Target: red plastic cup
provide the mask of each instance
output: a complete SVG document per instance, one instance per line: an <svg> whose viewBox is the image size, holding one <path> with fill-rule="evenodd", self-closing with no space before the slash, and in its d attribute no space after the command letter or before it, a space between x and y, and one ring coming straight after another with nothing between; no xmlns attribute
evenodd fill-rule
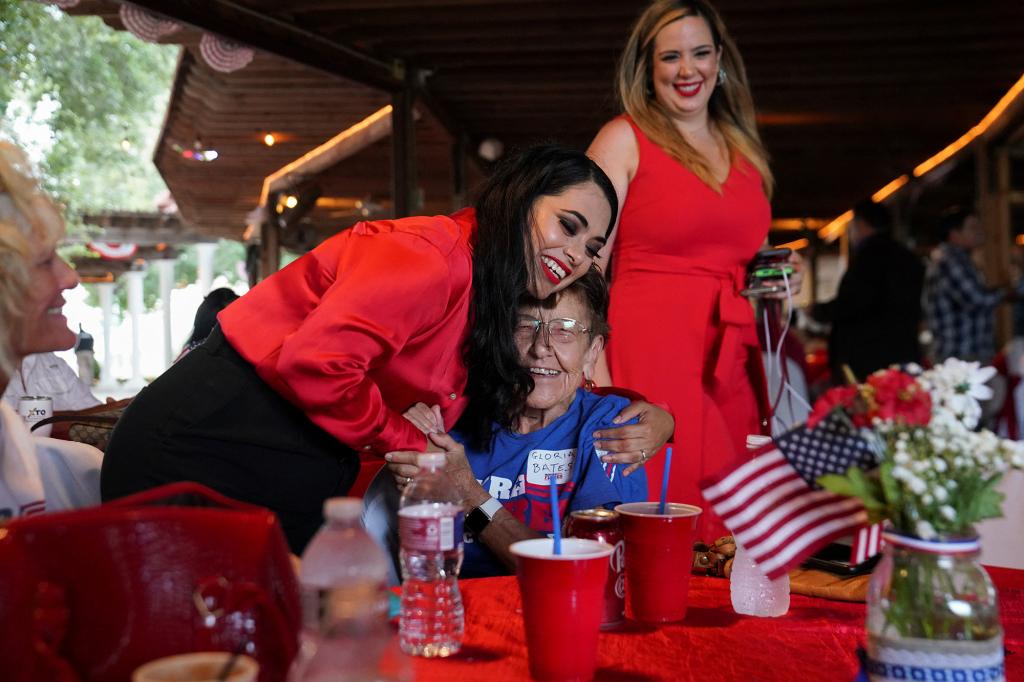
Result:
<svg viewBox="0 0 1024 682"><path fill-rule="evenodd" d="M685 619L693 552L692 547L694 530L702 508L687 504L667 503L664 514L658 514L658 502L638 502L617 505L615 509L619 513L625 541L626 596L632 617L639 621L653 623L675 622Z"/></svg>
<svg viewBox="0 0 1024 682"><path fill-rule="evenodd" d="M543 538L515 542L509 548L516 558L517 574L523 606L523 615L531 677L542 682L587 682L595 675L598 634L604 611L604 594L608 573L608 561L614 547L593 540L566 538L561 541L562 555L553 555L553 539Z"/></svg>

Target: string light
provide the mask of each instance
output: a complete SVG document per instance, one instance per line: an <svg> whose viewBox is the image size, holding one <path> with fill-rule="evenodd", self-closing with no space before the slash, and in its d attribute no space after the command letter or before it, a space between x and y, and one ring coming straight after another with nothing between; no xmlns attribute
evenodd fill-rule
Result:
<svg viewBox="0 0 1024 682"><path fill-rule="evenodd" d="M1016 99L1024 93L1024 76L1022 76L986 115L981 121L948 146L914 168L913 176L918 179L949 159L991 128ZM829 242L833 241L840 235L852 216L852 211L847 211L824 227L818 233L819 237ZM872 195L872 200L877 203L882 201L907 184L910 178L906 175L902 175L889 183ZM1017 244L1024 245L1018 238Z"/></svg>
<svg viewBox="0 0 1024 682"><path fill-rule="evenodd" d="M275 136L271 133L267 133L263 139L264 144L268 147L272 147L276 142Z"/></svg>
<svg viewBox="0 0 1024 682"><path fill-rule="evenodd" d="M788 248L794 252L807 247L811 244L808 238L802 238L772 247L777 249Z"/></svg>
<svg viewBox="0 0 1024 682"><path fill-rule="evenodd" d="M905 185L906 185L909 180L909 176L904 174L889 183L876 192L871 196L872 202L879 203Z"/></svg>

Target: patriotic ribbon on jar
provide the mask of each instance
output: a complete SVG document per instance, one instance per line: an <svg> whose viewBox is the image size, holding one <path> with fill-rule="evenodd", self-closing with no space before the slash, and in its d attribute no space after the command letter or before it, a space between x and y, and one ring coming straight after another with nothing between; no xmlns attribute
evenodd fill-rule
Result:
<svg viewBox="0 0 1024 682"><path fill-rule="evenodd" d="M238 70L248 65L254 57L254 53L252 49L240 44L209 33L204 33L200 40L199 51L203 58L210 67L219 72L228 73Z"/></svg>
<svg viewBox="0 0 1024 682"><path fill-rule="evenodd" d="M128 3L120 5L119 15L122 22L127 30L137 37L145 41L155 43L162 37L172 34L181 28L182 24Z"/></svg>

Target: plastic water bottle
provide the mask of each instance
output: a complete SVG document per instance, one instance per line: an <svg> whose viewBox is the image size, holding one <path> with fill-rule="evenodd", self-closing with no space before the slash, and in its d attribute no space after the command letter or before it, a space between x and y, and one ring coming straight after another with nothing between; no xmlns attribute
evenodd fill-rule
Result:
<svg viewBox="0 0 1024 682"><path fill-rule="evenodd" d="M418 458L419 473L407 487L401 498L399 514L400 558L403 579L399 628L399 640L402 652L425 657L444 657L457 652L461 646L464 628L464 612L457 579L463 557L463 510L461 497L444 471L445 457L444 453L425 453Z"/></svg>
<svg viewBox="0 0 1024 682"><path fill-rule="evenodd" d="M393 634L388 625L388 600L386 586L388 571L386 556L361 526L362 501L357 498L331 498L324 503L325 524L313 538L303 555L299 578L302 604L303 626L300 651L289 675L290 682L370 682L410 679L408 671L403 672Z"/></svg>
<svg viewBox="0 0 1024 682"><path fill-rule="evenodd" d="M790 601L790 588L788 575L784 575L775 580L769 580L747 552L737 540L730 578L730 592L732 605L736 613L762 617L775 617L783 615L788 612ZM771 442L769 437L757 435L747 435L747 450L754 450Z"/></svg>
<svg viewBox="0 0 1024 682"><path fill-rule="evenodd" d="M775 580L769 580L743 547L737 543L730 580L730 591L733 608L739 614L763 617L775 617L784 615L788 612L790 601L789 575L784 575Z"/></svg>

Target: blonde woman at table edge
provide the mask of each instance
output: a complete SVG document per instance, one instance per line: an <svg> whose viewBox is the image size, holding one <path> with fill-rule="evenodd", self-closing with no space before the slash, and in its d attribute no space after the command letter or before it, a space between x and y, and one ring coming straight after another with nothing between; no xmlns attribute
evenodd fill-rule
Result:
<svg viewBox="0 0 1024 682"><path fill-rule="evenodd" d="M0 394L26 355L69 349L77 340L60 311L64 303L63 291L75 288L79 283L78 275L55 251L64 234L64 220L51 199L42 192L30 171L30 165L24 154L10 142L0 139ZM0 400L0 525L14 517L99 504L99 477L102 454L95 448L84 444L32 436L20 414Z"/></svg>
<svg viewBox="0 0 1024 682"><path fill-rule="evenodd" d="M612 256L610 325L615 332L595 376L596 383L627 386L654 401L668 403L676 417L674 440L678 451L668 488L671 501L702 505L697 482L743 456L746 434L767 432L768 400L751 305L737 293L743 288L746 265L767 240L773 179L755 124L753 104L741 56L714 7L703 1L660 0L649 6L637 20L620 59L616 86L624 114L604 125L587 151L609 175L619 199L619 222L598 262ZM711 540L727 532L710 510L704 509L696 537ZM662 467L649 467L648 478L652 500L659 496ZM799 258L792 258L797 271L789 282L793 293L800 289Z"/></svg>

